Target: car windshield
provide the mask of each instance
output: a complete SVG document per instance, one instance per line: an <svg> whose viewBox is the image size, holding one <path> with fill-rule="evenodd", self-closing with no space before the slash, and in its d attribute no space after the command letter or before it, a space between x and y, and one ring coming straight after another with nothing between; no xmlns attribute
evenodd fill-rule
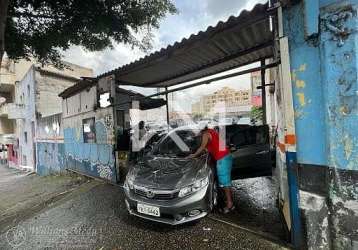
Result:
<svg viewBox="0 0 358 250"><path fill-rule="evenodd" d="M185 156L196 151L196 150L200 145L201 141L201 137L199 133L195 131L191 130L184 130L180 131L172 131L161 140L153 153L163 155L168 155Z"/></svg>

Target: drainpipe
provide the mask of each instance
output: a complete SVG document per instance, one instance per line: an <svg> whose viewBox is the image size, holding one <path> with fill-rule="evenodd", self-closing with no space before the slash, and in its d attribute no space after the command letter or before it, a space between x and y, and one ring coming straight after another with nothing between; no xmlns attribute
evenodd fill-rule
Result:
<svg viewBox="0 0 358 250"><path fill-rule="evenodd" d="M265 59L264 59L262 60L261 61L261 80L262 102L263 114L262 121L263 119L263 124L267 124L266 111L266 92L265 75Z"/></svg>
<svg viewBox="0 0 358 250"><path fill-rule="evenodd" d="M169 110L168 101L169 103L168 96L168 89L169 88L165 87L165 91L166 105L166 115L168 132L169 132L170 125L169 124Z"/></svg>

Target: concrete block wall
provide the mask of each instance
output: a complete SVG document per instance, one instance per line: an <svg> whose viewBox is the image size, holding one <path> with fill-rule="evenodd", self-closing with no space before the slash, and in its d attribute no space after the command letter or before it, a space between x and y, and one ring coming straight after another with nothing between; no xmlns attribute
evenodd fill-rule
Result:
<svg viewBox="0 0 358 250"><path fill-rule="evenodd" d="M66 167L83 173L88 175L105 179L115 183L117 180L117 176L115 166L115 158L113 152L114 148L113 147L113 108L105 108L107 109L102 109L81 114L63 119L64 127L64 141L65 147ZM82 123L83 119L87 119L90 118L95 118L96 143L85 143L83 136L83 127Z"/></svg>

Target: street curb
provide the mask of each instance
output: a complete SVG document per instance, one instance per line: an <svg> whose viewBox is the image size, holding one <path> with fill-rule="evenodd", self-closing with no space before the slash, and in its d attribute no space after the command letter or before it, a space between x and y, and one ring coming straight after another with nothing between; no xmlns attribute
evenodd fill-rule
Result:
<svg viewBox="0 0 358 250"><path fill-rule="evenodd" d="M6 232L16 220L19 222L24 221L34 215L46 209L50 209L55 204L60 201L62 201L66 199L66 197L70 196L75 193L78 190L84 189L88 182L84 182L78 186L74 187L71 188L58 193L50 194L36 205L32 206L30 210L26 210L16 211L13 213L8 214L0 220L0 234L2 234Z"/></svg>
<svg viewBox="0 0 358 250"><path fill-rule="evenodd" d="M123 188L123 185L121 184L113 183L108 181L108 180L92 176L88 175L78 171L71 169L65 169L68 171L79 175L84 176L88 178L96 180L104 183L109 184L113 186L117 186L118 187Z"/></svg>

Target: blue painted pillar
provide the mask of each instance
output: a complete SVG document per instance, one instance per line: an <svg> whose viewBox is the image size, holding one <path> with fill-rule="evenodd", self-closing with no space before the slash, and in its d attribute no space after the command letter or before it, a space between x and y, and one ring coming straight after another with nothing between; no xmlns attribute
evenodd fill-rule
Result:
<svg viewBox="0 0 358 250"><path fill-rule="evenodd" d="M327 161L325 142L324 116L322 112L323 99L320 73L318 75L320 65L319 58L319 49L315 43L307 43L306 39L317 36L318 28L318 6L315 4L314 8L310 7L312 1L302 1L302 2L289 8L285 8L283 14L284 34L288 39L290 69L291 75L291 80L294 116L294 123L296 139L296 152L286 152L286 160L289 191L291 223L291 239L293 244L297 249L301 249L304 244L303 228L301 219L299 187L300 188L298 169L300 164L313 164L324 165ZM317 20L311 23L310 20Z"/></svg>
<svg viewBox="0 0 358 250"><path fill-rule="evenodd" d="M306 24L310 19L306 18L305 9L309 9L309 5L307 6L302 2L284 11L284 32L289 41L291 73L293 90L292 88L295 117L295 123L297 142L297 162L305 164L327 165L327 156L325 136L326 134L323 108L324 98L323 100L322 85L320 71L320 59L319 48L315 40L306 41L307 35ZM313 20L315 15L311 13ZM314 28L310 28L311 33ZM305 4L309 4L308 0ZM315 16L318 20L318 15Z"/></svg>

